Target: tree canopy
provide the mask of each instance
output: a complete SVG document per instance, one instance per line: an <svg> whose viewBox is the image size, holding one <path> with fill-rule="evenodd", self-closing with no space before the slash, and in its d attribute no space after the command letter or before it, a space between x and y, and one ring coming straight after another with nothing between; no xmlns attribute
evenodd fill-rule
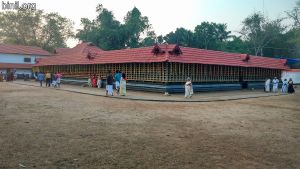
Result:
<svg viewBox="0 0 300 169"><path fill-rule="evenodd" d="M0 12L0 42L3 43L13 44L28 45L43 47L42 48L51 52L56 48L61 47L66 47L66 41L68 38L73 36L73 23L68 18L63 17L56 13L45 13L41 10L19 10L15 12L12 11Z"/></svg>
<svg viewBox="0 0 300 169"><path fill-rule="evenodd" d="M88 41L92 42L101 48L105 50L120 49L124 48L129 47L133 48L143 46L143 45L152 43L154 41L150 38L155 38L155 33L150 31L151 25L150 25L147 17L141 15L141 12L135 7L130 11L129 11L124 19L125 24L122 24L114 18L113 13L107 9L102 6L104 5L99 4L96 9L98 14L97 18L92 21L86 18L81 18L81 24L83 28L78 30L78 32L76 35L77 38L84 41ZM147 37L143 39L140 36L145 33Z"/></svg>

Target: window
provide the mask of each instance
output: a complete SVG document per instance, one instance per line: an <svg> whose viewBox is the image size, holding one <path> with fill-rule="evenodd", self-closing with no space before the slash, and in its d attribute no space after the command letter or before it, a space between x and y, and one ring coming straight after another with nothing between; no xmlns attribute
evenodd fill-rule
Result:
<svg viewBox="0 0 300 169"><path fill-rule="evenodd" d="M24 58L24 62L30 63L31 62L31 58Z"/></svg>

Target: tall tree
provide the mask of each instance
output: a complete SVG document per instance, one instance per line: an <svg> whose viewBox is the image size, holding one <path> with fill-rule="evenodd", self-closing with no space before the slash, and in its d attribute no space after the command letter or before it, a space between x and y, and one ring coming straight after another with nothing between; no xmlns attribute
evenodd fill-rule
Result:
<svg viewBox="0 0 300 169"><path fill-rule="evenodd" d="M184 46L193 46L194 41L194 37L193 32L184 28L177 28L175 32L171 32L168 34L164 36L165 43L166 42L172 44L178 44Z"/></svg>
<svg viewBox="0 0 300 169"><path fill-rule="evenodd" d="M300 27L300 0L299 0L296 2L296 6L290 11L287 11L286 13L288 17L288 18L292 19L293 23L293 27L298 28Z"/></svg>
<svg viewBox="0 0 300 169"><path fill-rule="evenodd" d="M145 37L142 41L139 46L150 46L155 44L156 42L157 44L157 39L156 35L154 31L148 31L147 33L147 37Z"/></svg>
<svg viewBox="0 0 300 169"><path fill-rule="evenodd" d="M68 19L61 16L57 13L52 13L44 15L44 20L46 24L42 26L42 33L40 41L42 45L43 48L49 51L53 51L55 48L60 47L66 47L66 41L68 38L73 36L73 31L72 33L73 26L72 22Z"/></svg>
<svg viewBox="0 0 300 169"><path fill-rule="evenodd" d="M149 31L151 27L148 21L148 18L141 15L140 11L135 7L130 11L129 11L124 19L125 23L121 24L120 22L115 19L113 13L99 4L96 9L98 14L96 19L92 21L86 18L81 18L81 24L83 28L78 30L76 37L81 40L88 41L95 43L99 47L105 50L120 49L128 47L132 48L146 45L151 43L155 40L156 36L154 32ZM143 34L147 35L145 39L141 38L142 33Z"/></svg>
<svg viewBox="0 0 300 169"><path fill-rule="evenodd" d="M288 17L288 19L291 19L293 23L292 27L293 28L289 30L289 35L292 34L294 35L288 39L290 40L287 40L291 43L299 45L300 43L300 0L298 0L295 7L290 11L287 11L286 13Z"/></svg>
<svg viewBox="0 0 300 169"><path fill-rule="evenodd" d="M141 34L146 33L152 25L149 24L148 17L144 16L142 16L140 11L135 7L130 11L129 11L124 19L125 24L124 24L126 40L126 46L134 48L137 47L139 47L140 38Z"/></svg>
<svg viewBox="0 0 300 169"><path fill-rule="evenodd" d="M41 47L49 51L53 51L56 47L66 47L66 40L73 35L72 30L73 23L68 19L61 16L56 13L51 13L47 14L40 10L32 11L34 10L19 10L15 12L11 11L4 12L0 12L0 37L1 43L5 43L27 45L32 45Z"/></svg>
<svg viewBox="0 0 300 169"><path fill-rule="evenodd" d="M196 47L200 48L217 50L221 48L220 46L223 42L229 38L230 31L227 31L227 25L225 24L221 24L205 22L200 23L202 24L196 26L194 32L194 34L196 42Z"/></svg>
<svg viewBox="0 0 300 169"><path fill-rule="evenodd" d="M116 20L112 12L105 8L104 8L102 4L99 4L96 8L96 12L98 13L97 18L92 21L86 18L82 18L81 20L81 24L83 28L78 30L76 37L84 41L88 41L93 43L99 47L105 50L120 49L124 47L124 43L125 43L123 32L123 28L119 21Z"/></svg>
<svg viewBox="0 0 300 169"><path fill-rule="evenodd" d="M248 47L247 46L247 42L243 41L241 37L236 36L232 36L231 40L229 40L225 42L224 43L221 50L224 51L228 52L241 53L249 53Z"/></svg>
<svg viewBox="0 0 300 169"><path fill-rule="evenodd" d="M254 13L246 18L243 22L243 27L241 31L240 32L245 40L249 42L250 48L253 49L254 53L253 54L262 56L264 55L263 50L269 44L274 40L278 38L283 32L285 28L281 23L282 19L278 19L271 21L266 20L266 19L262 14L258 13Z"/></svg>
<svg viewBox="0 0 300 169"><path fill-rule="evenodd" d="M81 18L81 26L84 28L76 30L78 31L76 35L77 38L84 41L88 41L94 43L94 44L98 44L98 40L97 29L95 21L92 21L87 18Z"/></svg>
<svg viewBox="0 0 300 169"><path fill-rule="evenodd" d="M41 31L41 26L38 24L41 23L43 12L40 10L36 11L20 10L15 12L11 11L4 12L0 12L0 37L2 37L2 43L20 44L25 45L36 45L37 43L38 36Z"/></svg>

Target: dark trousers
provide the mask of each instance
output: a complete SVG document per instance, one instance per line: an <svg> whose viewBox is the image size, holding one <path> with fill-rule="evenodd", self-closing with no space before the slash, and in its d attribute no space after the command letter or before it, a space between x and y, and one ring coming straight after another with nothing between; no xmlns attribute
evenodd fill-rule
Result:
<svg viewBox="0 0 300 169"><path fill-rule="evenodd" d="M46 87L50 87L51 80L52 79L48 78L46 80Z"/></svg>
<svg viewBox="0 0 300 169"><path fill-rule="evenodd" d="M41 79L40 81L40 85L42 88L42 85L43 81Z"/></svg>

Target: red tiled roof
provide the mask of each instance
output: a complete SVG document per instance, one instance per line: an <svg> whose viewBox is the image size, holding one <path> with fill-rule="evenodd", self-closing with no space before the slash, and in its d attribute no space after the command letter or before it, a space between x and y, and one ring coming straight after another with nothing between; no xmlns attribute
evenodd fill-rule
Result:
<svg viewBox="0 0 300 169"><path fill-rule="evenodd" d="M182 53L178 55L173 54L172 49L173 51L176 45L159 45L160 53L156 54L153 53L153 46L147 47L128 49L118 50L104 51L98 48L87 43L82 43L71 49L66 53L56 55L50 58L42 58L36 66L51 65L83 64L96 64L119 63L140 63L163 62L191 63L234 66L251 67L256 67L278 69L287 69L286 63L286 59L277 59L264 57L254 56L236 53L230 53L218 51L207 50L194 48L184 47L179 47ZM92 58L88 59L88 53L91 53Z"/></svg>
<svg viewBox="0 0 300 169"><path fill-rule="evenodd" d="M58 48L56 49L55 50L55 54L65 54L70 52L73 50L70 48Z"/></svg>
<svg viewBox="0 0 300 169"><path fill-rule="evenodd" d="M0 63L0 70L1 68L3 69L7 69L10 68L8 69L15 68L32 68L33 66L33 64L23 64L9 63Z"/></svg>
<svg viewBox="0 0 300 169"><path fill-rule="evenodd" d="M45 56L52 55L52 54L46 51L39 47L30 46L18 45L4 44L0 44L0 53L9 54L19 54L32 55L36 55Z"/></svg>
<svg viewBox="0 0 300 169"><path fill-rule="evenodd" d="M300 72L300 69L288 69L286 70L284 71L286 72Z"/></svg>

